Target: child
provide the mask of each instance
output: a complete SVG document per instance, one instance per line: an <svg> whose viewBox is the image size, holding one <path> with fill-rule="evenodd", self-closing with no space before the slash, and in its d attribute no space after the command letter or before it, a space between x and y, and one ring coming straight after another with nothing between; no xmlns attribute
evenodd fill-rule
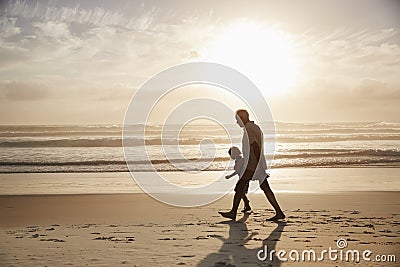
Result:
<svg viewBox="0 0 400 267"><path fill-rule="evenodd" d="M231 158L235 160L234 171L232 174L225 176L226 180L236 175L238 175L240 180L242 178L241 175L243 175L244 170L242 170L243 168L244 160L242 156L241 157L241 152L239 148L235 147L231 147L228 151L229 154ZM246 188L242 198L243 202L244 200L245 205L244 209L241 211L244 212L251 211L251 208L249 204L249 201L246 195L248 192L249 184L249 180L246 184Z"/></svg>

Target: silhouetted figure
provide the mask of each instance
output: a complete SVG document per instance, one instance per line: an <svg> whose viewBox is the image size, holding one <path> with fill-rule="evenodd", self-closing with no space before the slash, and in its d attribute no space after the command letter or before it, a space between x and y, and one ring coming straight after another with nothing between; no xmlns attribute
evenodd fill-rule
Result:
<svg viewBox="0 0 400 267"><path fill-rule="evenodd" d="M260 234L249 230L246 222L250 214L245 213L241 219L235 222L229 221L221 222L218 224L225 224L229 225L229 234L228 239L218 235L213 236L222 241L222 245L218 251L207 255L207 256L198 263L198 267L207 267L211 266L216 267L245 266L274 266L276 267L281 266L280 260L273 253L271 259L269 252L276 249L278 242L287 223L279 221L276 226L272 231L268 228L266 228L270 233L262 242L259 247L251 249L247 249L246 245L249 241L254 240L254 237ZM268 256L265 260L259 260L257 255L261 249L265 251L266 245Z"/></svg>
<svg viewBox="0 0 400 267"><path fill-rule="evenodd" d="M261 248L265 254L259 256L265 257L266 255L266 259L262 261L270 264L272 264L267 266L273 266L277 267L282 265L280 260L275 253L272 254L272 258L270 258L271 254L271 250L276 252L276 248L277 244L279 241L285 226L286 226L286 222L282 221L276 221L275 223L277 224L275 228L270 234L268 237L263 240L263 245ZM259 254L260 249L257 249L257 254ZM258 259L258 262L260 262L260 259Z"/></svg>
<svg viewBox="0 0 400 267"><path fill-rule="evenodd" d="M244 159L241 155L241 152L239 148L235 147L231 147L228 152L231 158L235 160L234 171L232 174L225 176L226 179L229 179L234 176L237 175L239 176L239 180L243 178L242 177L244 172ZM246 212L251 211L250 202L246 195L248 192L249 185L249 181L247 181L242 199L245 205L243 210L242 211L242 212Z"/></svg>
<svg viewBox="0 0 400 267"><path fill-rule="evenodd" d="M249 120L249 113L245 110L238 110L236 113L236 122L240 127L244 128L244 132L242 140L242 149L246 167L242 177L235 186L235 192L232 209L228 212L219 212L223 217L235 220L240 201L245 193L247 182L251 180L258 180L260 184L260 187L263 191L276 212L275 216L266 220L275 221L286 218L278 203L271 189L267 180L269 176L266 172L267 169L266 162L263 150L263 134L259 126L257 126L254 122Z"/></svg>
<svg viewBox="0 0 400 267"><path fill-rule="evenodd" d="M244 245L254 237L256 233L250 233L250 236L246 221L250 215L246 212L241 219L236 222L229 221L219 222L222 224L229 225L229 234L227 239L222 236L217 235L213 236L221 241L222 241L222 245L218 251L210 254L198 263L197 267L204 267L208 266L217 267L229 267L240 266L241 261L240 256L256 262L257 258L256 256L256 252L247 249Z"/></svg>

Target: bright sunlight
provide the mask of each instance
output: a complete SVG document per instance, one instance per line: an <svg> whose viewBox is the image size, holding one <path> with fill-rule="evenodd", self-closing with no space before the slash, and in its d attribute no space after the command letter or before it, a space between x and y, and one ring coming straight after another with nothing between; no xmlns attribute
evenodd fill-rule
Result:
<svg viewBox="0 0 400 267"><path fill-rule="evenodd" d="M260 89L264 94L278 94L285 93L294 83L298 75L298 63L291 44L290 38L283 33L274 29L265 27L264 25L248 21L241 21L230 25L223 30L222 34L213 41L210 44L202 54L209 60L230 66L240 71L251 79Z"/></svg>

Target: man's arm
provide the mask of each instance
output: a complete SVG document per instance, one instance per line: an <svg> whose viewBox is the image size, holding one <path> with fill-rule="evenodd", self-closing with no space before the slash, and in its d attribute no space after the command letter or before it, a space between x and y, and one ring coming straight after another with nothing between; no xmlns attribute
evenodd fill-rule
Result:
<svg viewBox="0 0 400 267"><path fill-rule="evenodd" d="M255 154L257 161L257 165L260 159L261 151L261 150L259 145L255 142L253 142L250 146L250 153L254 153L254 156Z"/></svg>

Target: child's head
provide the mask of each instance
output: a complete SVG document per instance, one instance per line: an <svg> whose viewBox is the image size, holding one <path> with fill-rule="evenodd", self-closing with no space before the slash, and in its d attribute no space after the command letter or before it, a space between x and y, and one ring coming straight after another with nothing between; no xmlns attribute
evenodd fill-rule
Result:
<svg viewBox="0 0 400 267"><path fill-rule="evenodd" d="M238 147L232 146L234 147L231 147L228 151L229 154L232 159L235 159L239 157L241 153L240 149Z"/></svg>

